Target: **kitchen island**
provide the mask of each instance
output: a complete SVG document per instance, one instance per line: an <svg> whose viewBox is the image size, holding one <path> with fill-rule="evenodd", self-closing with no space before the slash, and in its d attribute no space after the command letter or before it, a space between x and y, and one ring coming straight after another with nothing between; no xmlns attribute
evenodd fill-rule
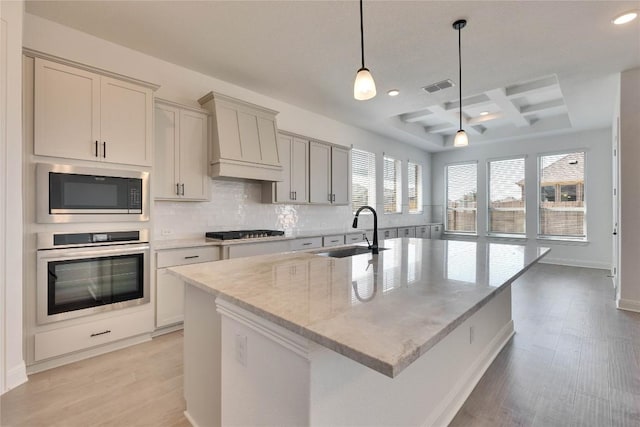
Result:
<svg viewBox="0 0 640 427"><path fill-rule="evenodd" d="M334 259L318 252L286 253L175 267L170 270L187 282L185 301L185 415L196 426L227 425L447 425L497 354L513 334L510 284L549 251L545 247L404 238L381 241L381 252Z"/></svg>

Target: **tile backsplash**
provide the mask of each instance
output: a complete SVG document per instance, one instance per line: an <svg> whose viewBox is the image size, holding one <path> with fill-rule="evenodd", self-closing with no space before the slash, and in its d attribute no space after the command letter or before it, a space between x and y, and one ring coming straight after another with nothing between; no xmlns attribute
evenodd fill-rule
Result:
<svg viewBox="0 0 640 427"><path fill-rule="evenodd" d="M305 234L329 231L350 231L353 215L351 206L274 204L262 203L262 184L253 182L210 180L210 202L181 202L159 201L154 202L153 220L154 240L201 237L207 231L247 229L271 229L284 230L287 235ZM424 214L381 214L383 206L377 206L379 228L387 227L424 224L432 218L431 207L427 206ZM371 215L361 215L360 227L372 229L373 223Z"/></svg>

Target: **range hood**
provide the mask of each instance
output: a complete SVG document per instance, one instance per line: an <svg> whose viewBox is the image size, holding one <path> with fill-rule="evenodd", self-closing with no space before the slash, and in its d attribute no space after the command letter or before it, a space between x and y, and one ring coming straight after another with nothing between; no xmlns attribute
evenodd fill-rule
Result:
<svg viewBox="0 0 640 427"><path fill-rule="evenodd" d="M282 181L282 168L278 151L276 116L278 112L214 92L210 92L198 100L201 106L212 113L211 134L211 146L209 164L209 173L212 178L269 181Z"/></svg>

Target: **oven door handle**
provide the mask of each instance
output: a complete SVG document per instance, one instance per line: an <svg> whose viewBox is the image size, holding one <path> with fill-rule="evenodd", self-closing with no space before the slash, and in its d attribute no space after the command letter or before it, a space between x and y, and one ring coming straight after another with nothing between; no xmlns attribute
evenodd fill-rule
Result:
<svg viewBox="0 0 640 427"><path fill-rule="evenodd" d="M145 244L143 245L127 246L125 247L121 246L116 248L100 249L91 248L91 249L77 251L77 249L73 250L66 249L54 250L39 251L39 259L49 259L78 258L83 258L96 256L123 255L149 250L149 244Z"/></svg>

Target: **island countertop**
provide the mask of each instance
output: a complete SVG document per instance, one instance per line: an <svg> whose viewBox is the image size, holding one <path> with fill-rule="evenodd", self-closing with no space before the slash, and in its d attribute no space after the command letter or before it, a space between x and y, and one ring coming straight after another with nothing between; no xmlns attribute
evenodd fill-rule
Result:
<svg viewBox="0 0 640 427"><path fill-rule="evenodd" d="M175 267L169 270L188 283L388 376L393 377L426 352L477 311L550 250L536 245L515 245L406 238L384 240L381 244L385 249L379 255L365 254L343 258L333 258L317 255L323 251L282 253Z"/></svg>

